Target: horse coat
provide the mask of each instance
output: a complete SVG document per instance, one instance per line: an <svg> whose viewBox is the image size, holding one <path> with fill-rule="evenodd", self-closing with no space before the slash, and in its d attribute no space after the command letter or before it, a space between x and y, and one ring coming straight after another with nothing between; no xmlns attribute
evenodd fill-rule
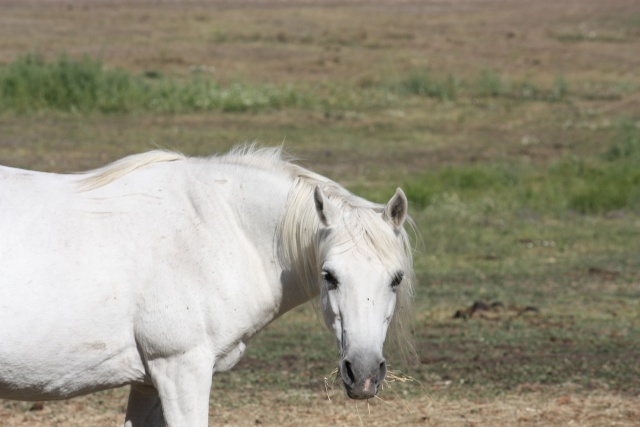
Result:
<svg viewBox="0 0 640 427"><path fill-rule="evenodd" d="M282 159L281 149L247 146L220 157L201 159L160 151L131 156L99 170L77 175L62 175L0 167L0 397L21 400L61 399L131 384L125 426L206 426L212 374L232 368L243 355L246 341L276 317L319 294L326 325L336 334L342 377L349 397L372 398L387 371L382 351L388 325L410 307L412 291L411 249L403 225L407 216L407 199L399 189L387 205L378 205L352 195L334 182Z"/></svg>

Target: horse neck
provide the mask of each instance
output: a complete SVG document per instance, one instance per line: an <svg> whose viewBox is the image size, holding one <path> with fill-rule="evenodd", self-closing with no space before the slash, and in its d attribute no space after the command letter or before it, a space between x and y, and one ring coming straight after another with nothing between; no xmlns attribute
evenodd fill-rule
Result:
<svg viewBox="0 0 640 427"><path fill-rule="evenodd" d="M314 290L310 288L292 264L283 260L279 252L281 244L280 237L283 219L288 208L290 192L294 191L296 180L288 174L259 169L231 166L223 175L234 177L228 181L232 188L229 199L238 223L252 243L262 260L266 276L274 288L274 292L281 295L276 317L309 300L316 296ZM313 204L311 196L308 203Z"/></svg>

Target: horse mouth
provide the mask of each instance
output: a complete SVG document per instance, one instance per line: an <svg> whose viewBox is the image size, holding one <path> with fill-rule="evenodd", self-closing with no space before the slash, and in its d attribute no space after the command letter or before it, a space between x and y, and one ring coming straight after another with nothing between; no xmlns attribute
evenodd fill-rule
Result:
<svg viewBox="0 0 640 427"><path fill-rule="evenodd" d="M364 400L369 399L375 397L378 391L378 386L372 378L368 378L359 384L350 385L343 382L347 394L350 399L359 400Z"/></svg>

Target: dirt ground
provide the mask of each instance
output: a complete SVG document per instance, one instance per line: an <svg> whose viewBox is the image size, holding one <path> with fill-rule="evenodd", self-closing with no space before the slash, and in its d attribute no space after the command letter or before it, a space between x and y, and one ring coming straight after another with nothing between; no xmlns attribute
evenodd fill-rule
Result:
<svg viewBox="0 0 640 427"><path fill-rule="evenodd" d="M640 419L640 399L604 394L573 394L562 389L547 390L543 392L511 393L492 400L447 399L425 396L419 398L382 400L368 402L356 402L339 397L329 401L322 392L294 396L293 400L291 394L270 393L252 397L253 403L242 403L243 395L238 393L239 404L232 406L212 405L210 411L210 424L221 426L336 426L388 426L392 425L465 427L474 426L558 426L562 425L599 427L604 426L637 426ZM68 427L118 425L123 422L126 398L122 392L116 391L59 402L45 402L41 410L29 410L33 404L0 405L0 425L7 427L29 426L34 427L64 426Z"/></svg>
<svg viewBox="0 0 640 427"><path fill-rule="evenodd" d="M99 56L109 65L133 70L185 74L197 68L211 73L223 81L241 78L253 81L283 82L352 80L366 82L382 70L425 65L437 72L454 71L457 76L473 75L484 68L515 75L551 80L561 72L573 79L617 78L636 73L640 65L640 29L636 21L640 8L636 0L567 0L563 1L483 0L427 1L405 0L350 0L344 1L298 0L275 1L259 0L162 1L76 0L0 0L0 61L7 62L26 52L38 52L48 57L56 57L61 52Z"/></svg>

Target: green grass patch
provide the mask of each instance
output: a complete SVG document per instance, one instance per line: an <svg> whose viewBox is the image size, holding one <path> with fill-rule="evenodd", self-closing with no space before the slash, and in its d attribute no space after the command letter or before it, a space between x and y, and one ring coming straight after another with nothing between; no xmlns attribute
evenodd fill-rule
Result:
<svg viewBox="0 0 640 427"><path fill-rule="evenodd" d="M587 169L576 181L575 186L569 189L569 207L581 213L604 213L608 211L627 209L637 210L640 206L640 170L637 163L625 162L622 164L604 165Z"/></svg>
<svg viewBox="0 0 640 427"><path fill-rule="evenodd" d="M618 127L618 136L616 142L604 153L604 158L612 162L621 161L628 161L637 165L640 165L640 132L636 123L632 120L627 118L620 121Z"/></svg>
<svg viewBox="0 0 640 427"><path fill-rule="evenodd" d="M398 83L395 89L402 94L424 96L441 100L455 100L460 82L450 74L443 78L435 77L427 67L411 69L406 77L402 78Z"/></svg>
<svg viewBox="0 0 640 427"><path fill-rule="evenodd" d="M290 86L280 87L272 85L248 85L236 83L225 86L203 76L198 76L182 81L167 78L157 73L147 77L135 75L123 70L107 68L98 60L87 57L76 59L64 55L52 62L46 62L38 55L26 55L0 69L0 110L24 113L46 110L77 112L126 113L131 112L180 113L206 111L240 112L300 106L306 103L306 99Z"/></svg>
<svg viewBox="0 0 640 427"><path fill-rule="evenodd" d="M475 205L479 209L501 209L511 211L533 211L539 213L562 215L572 211L582 214L601 214L618 210L640 211L640 130L632 121L624 121L619 124L616 142L610 146L600 158L583 158L567 156L546 166L535 166L515 161L473 165L452 166L434 169L405 181L403 187L412 205L419 209L423 209L435 203L449 203L453 200L461 200L465 206Z"/></svg>
<svg viewBox="0 0 640 427"><path fill-rule="evenodd" d="M346 111L358 111L403 106L410 97L432 98L440 101L455 102L462 98L500 98L524 101L559 101L569 96L569 84L563 76L558 76L550 88L541 88L529 82L512 82L495 71L483 70L477 79L466 82L450 74L438 76L425 67L411 68L403 76L383 79L377 83L361 85L344 82L334 84L296 85L254 84L238 82L222 85L207 74L195 72L185 78L178 79L153 70L138 75L125 70L107 67L99 60L88 57L76 58L66 55L49 62L35 54L23 56L0 68L0 111L27 114L38 111L58 111L78 113L138 113L250 112L297 108L326 111L330 115L341 114Z"/></svg>
<svg viewBox="0 0 640 427"><path fill-rule="evenodd" d="M140 80L133 78L129 73L119 70L105 70L100 62L86 57L81 60L76 60L64 55L52 63L46 63L41 57L34 55L27 55L0 69L0 109L24 112L46 109L69 111L88 111L99 110L104 112L121 111L129 111L139 102L140 96L145 89Z"/></svg>
<svg viewBox="0 0 640 427"><path fill-rule="evenodd" d="M454 101L466 98L500 98L521 101L544 101L553 102L566 99L570 94L570 85L563 75L557 75L550 87L541 87L527 80L519 81L513 81L502 75L498 71L485 69L475 78L468 80L457 78L450 73L445 76L437 76L426 67L417 67L409 70L406 76L399 79L396 84L390 86L393 92L405 96L419 96L431 98L443 101Z"/></svg>
<svg viewBox="0 0 640 427"><path fill-rule="evenodd" d="M474 91L478 96L491 97L505 96L511 92L509 83L496 72L489 70L483 70L479 78L474 83Z"/></svg>

